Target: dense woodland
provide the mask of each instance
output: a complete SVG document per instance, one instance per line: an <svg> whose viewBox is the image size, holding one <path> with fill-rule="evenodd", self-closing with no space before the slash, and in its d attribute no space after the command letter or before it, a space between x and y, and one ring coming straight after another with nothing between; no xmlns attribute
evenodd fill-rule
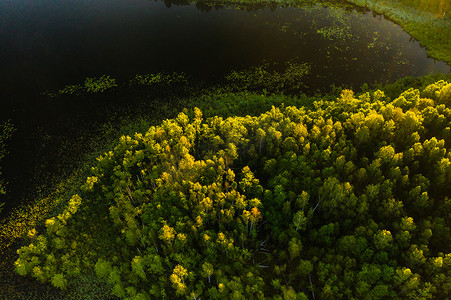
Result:
<svg viewBox="0 0 451 300"><path fill-rule="evenodd" d="M336 101L316 100L310 108L279 105L258 116L205 118L199 109L188 111L151 128L145 133L122 137L114 149L100 156L80 192L71 198L67 207L58 215L47 220L44 227L29 230L29 245L18 250L17 272L64 289L73 288L74 279L92 274L118 297L132 299L253 299L360 298L373 299L396 298L449 298L451 294L451 108L451 83L441 80L420 90L411 88L392 99L379 90L356 95L350 90L343 90Z"/></svg>

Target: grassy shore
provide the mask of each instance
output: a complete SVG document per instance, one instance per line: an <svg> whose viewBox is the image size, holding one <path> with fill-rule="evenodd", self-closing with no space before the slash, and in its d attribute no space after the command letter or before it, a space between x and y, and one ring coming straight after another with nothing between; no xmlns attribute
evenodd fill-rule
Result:
<svg viewBox="0 0 451 300"><path fill-rule="evenodd" d="M451 65L451 2L448 0L347 0L343 1L325 0L240 0L187 0L186 3L194 3L200 7L218 7L226 5L231 5L245 9L256 9L267 6L271 7L282 6L302 6L308 4L322 3L329 6L339 5L343 6L347 2L358 6L367 8L377 13L382 14L387 18L402 26L404 30L426 47L428 51L428 55L436 59L444 61Z"/></svg>
<svg viewBox="0 0 451 300"><path fill-rule="evenodd" d="M399 24L413 37L418 40L421 44L427 48L429 56L446 62L451 65L451 2L444 0L418 0L414 1L392 0L346 0L352 3L359 6L365 7L383 15L393 21Z"/></svg>

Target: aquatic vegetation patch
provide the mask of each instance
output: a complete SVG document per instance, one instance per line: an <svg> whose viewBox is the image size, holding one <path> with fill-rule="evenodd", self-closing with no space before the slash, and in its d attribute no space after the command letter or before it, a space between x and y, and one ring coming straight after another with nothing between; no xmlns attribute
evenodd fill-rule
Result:
<svg viewBox="0 0 451 300"><path fill-rule="evenodd" d="M328 39L332 41L336 39L344 40L349 38L353 35L343 30L343 28L339 26L334 26L336 27L325 27L318 29L317 28L317 33L324 37L322 38Z"/></svg>
<svg viewBox="0 0 451 300"><path fill-rule="evenodd" d="M149 88L158 95L158 92L166 93L170 91L176 93L178 91L190 95L200 95L206 92L209 93L213 89L219 88L223 91L265 91L269 93L297 93L306 88L304 82L306 77L309 73L311 68L310 64L306 63L297 63L290 61L283 64L272 62L264 62L263 64L247 69L237 71L233 71L223 77L211 82L205 83L194 82L190 77L183 73L169 73L139 74L127 82L117 84L115 79L105 75L97 79L87 78L84 85L69 85L65 87L57 92L46 92L43 94L52 97L56 97L66 95L73 95L78 96L94 94L101 94L114 88L131 90L140 87Z"/></svg>
<svg viewBox="0 0 451 300"><path fill-rule="evenodd" d="M169 86L175 84L188 84L187 74L174 72L170 74L162 72L161 73L137 75L133 79L129 81L129 86L153 86L157 85L162 86Z"/></svg>
<svg viewBox="0 0 451 300"><path fill-rule="evenodd" d="M326 12L327 10L327 19L332 23L327 26L322 26L314 22L313 26L316 28L316 32L325 38L331 41L337 40L346 43L346 40L352 39L358 39L359 37L352 34L351 25L350 13L343 8L345 7L340 7L328 6ZM318 5L315 7L310 8L310 12L318 14L318 8L322 7L322 5Z"/></svg>
<svg viewBox="0 0 451 300"><path fill-rule="evenodd" d="M51 97L55 97L63 95L73 95L78 96L90 94L101 94L105 92L110 91L114 88L135 88L140 86L143 87L172 87L176 85L184 85L188 84L188 78L186 74L177 72L169 73L159 72L161 73L145 74L141 74L137 75L126 83L119 83L113 78L104 74L100 77L87 77L83 84L73 84L65 86L64 88L56 92L47 91L42 94Z"/></svg>
<svg viewBox="0 0 451 300"><path fill-rule="evenodd" d="M42 94L52 97L55 97L59 95L71 95L94 94L99 94L112 89L118 86L115 79L110 77L111 76L103 75L99 77L87 77L83 84L73 84L65 86L64 88L56 92L47 91Z"/></svg>
<svg viewBox="0 0 451 300"><path fill-rule="evenodd" d="M6 192L5 188L6 182L1 178L2 174L1 168L1 164L8 152L7 148L8 142L15 130L15 129L11 121L7 121L1 124L0 125L0 195L4 195ZM0 211L1 213L1 209L4 204L0 202Z"/></svg>
<svg viewBox="0 0 451 300"><path fill-rule="evenodd" d="M115 79L109 77L104 75L98 78L89 78L91 77L86 78L84 85L84 89L89 93L100 93L117 86Z"/></svg>
<svg viewBox="0 0 451 300"><path fill-rule="evenodd" d="M304 79L309 73L311 66L307 63L298 63L286 62L283 70L279 71L274 69L277 65L273 63L266 63L246 70L238 71L233 71L225 77L228 85L239 90L248 90L252 91L265 89L267 92L274 93L299 91L303 86L305 89Z"/></svg>

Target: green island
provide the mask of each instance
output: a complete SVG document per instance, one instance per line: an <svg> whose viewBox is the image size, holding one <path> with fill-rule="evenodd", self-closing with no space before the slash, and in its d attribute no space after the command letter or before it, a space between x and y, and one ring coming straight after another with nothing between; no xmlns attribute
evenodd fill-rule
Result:
<svg viewBox="0 0 451 300"><path fill-rule="evenodd" d="M77 101L86 97L105 99L117 93L132 94L138 100L142 114L105 123L100 136L90 137L93 151L85 154L83 163L33 203L21 206L0 223L0 299L154 299L448 299L451 294L451 74L433 74L418 78L408 77L384 86L364 86L358 91L338 87L328 93L305 94L297 92L303 87L302 79L309 74L309 64L287 63L281 72L272 71L267 64L252 69L230 72L218 86L204 87L180 72L139 75L123 83L109 76L87 78L82 84L69 85L58 91L44 93L57 101L65 97ZM430 56L451 63L450 3L446 1L349 1L366 7L395 21L426 47ZM0 161L5 158L8 140L14 133L13 124L7 122L0 126ZM241 0L215 3L254 7L262 1ZM166 96L159 101L145 96L156 91ZM4 193L4 183L0 181L0 193Z"/></svg>

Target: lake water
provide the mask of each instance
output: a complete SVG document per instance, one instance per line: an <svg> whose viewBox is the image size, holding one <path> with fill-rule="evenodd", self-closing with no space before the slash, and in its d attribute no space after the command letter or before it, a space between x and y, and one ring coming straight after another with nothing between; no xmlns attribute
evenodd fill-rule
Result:
<svg viewBox="0 0 451 300"><path fill-rule="evenodd" d="M280 63L289 61L310 64L311 70L306 82L310 89L326 89L332 84L343 84L356 88L367 82L389 82L405 76L419 76L434 72L450 72L448 64L428 58L426 50L397 25L367 11L350 7L344 8L338 3L333 8L311 3L299 8L266 8L245 11L229 7L215 8L201 7L181 1L117 0L0 0L0 118L11 119L18 129L12 149L4 168L4 176L10 183L10 197L14 198L22 189L29 171L40 166L39 158L28 161L36 153L34 143L39 143L42 137L47 135L43 126L51 127L53 120L42 109L40 92L60 89L68 84L83 82L86 77L109 75L123 82L139 74L162 72L184 72L193 77L205 80L217 79L231 71L259 65L266 61ZM56 105L51 116L58 116L59 112Z"/></svg>
<svg viewBox="0 0 451 300"><path fill-rule="evenodd" d="M118 79L128 79L137 74L164 71L180 71L203 78L222 75L228 71L260 64L265 60L280 62L294 60L312 63L311 80L312 87L327 86L331 83L344 83L358 87L365 82L393 80L408 75L417 76L437 71L449 72L449 66L429 58L425 50L397 25L369 12L361 13L355 10L347 11L339 7L329 8L318 5L311 5L299 8L260 9L255 11L247 11L228 8L205 10L198 9L195 5L170 5L168 1L126 0L0 0L0 91L14 97L19 91L36 92L61 88L67 84L82 82L86 77L106 74Z"/></svg>

